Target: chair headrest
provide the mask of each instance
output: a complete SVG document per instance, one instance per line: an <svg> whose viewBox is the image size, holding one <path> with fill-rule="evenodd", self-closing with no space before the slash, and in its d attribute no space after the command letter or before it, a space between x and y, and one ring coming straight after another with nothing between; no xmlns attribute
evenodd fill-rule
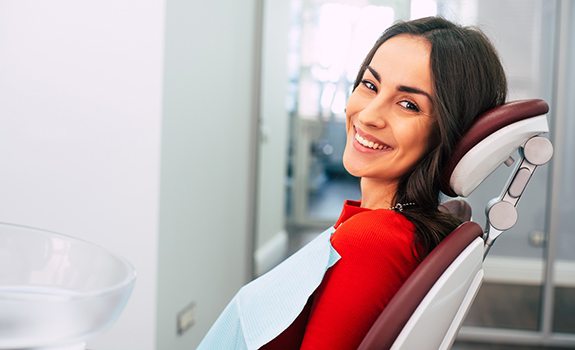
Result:
<svg viewBox="0 0 575 350"><path fill-rule="evenodd" d="M442 191L447 195L452 197L459 196L466 197L490 174L502 163L506 160L531 137L548 131L547 119L545 115L549 109L548 105L545 101L537 99L510 102L488 111L477 117L471 126L458 143L455 148L444 172L442 178Z"/></svg>

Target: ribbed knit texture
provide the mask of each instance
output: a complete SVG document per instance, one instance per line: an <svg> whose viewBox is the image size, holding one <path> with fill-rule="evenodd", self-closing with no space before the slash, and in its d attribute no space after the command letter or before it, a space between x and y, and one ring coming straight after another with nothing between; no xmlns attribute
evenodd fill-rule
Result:
<svg viewBox="0 0 575 350"><path fill-rule="evenodd" d="M344 350L357 348L375 320L417 265L417 259L414 252L414 226L401 214L391 210L384 209L370 210L359 207L359 202L347 201L336 226L336 231L331 238L332 245L342 258L326 273L322 282L312 297L311 303L294 323L279 336L267 345L264 349L298 349L301 337L301 332L304 331L301 349L315 349Z"/></svg>

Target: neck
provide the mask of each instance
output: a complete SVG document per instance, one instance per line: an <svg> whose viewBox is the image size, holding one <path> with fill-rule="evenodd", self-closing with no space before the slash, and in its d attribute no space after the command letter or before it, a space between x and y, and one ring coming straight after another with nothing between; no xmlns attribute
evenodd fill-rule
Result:
<svg viewBox="0 0 575 350"><path fill-rule="evenodd" d="M387 182L376 179L368 178L361 178L360 182L361 186L361 207L372 209L389 209L393 204L394 197L397 191L397 182Z"/></svg>

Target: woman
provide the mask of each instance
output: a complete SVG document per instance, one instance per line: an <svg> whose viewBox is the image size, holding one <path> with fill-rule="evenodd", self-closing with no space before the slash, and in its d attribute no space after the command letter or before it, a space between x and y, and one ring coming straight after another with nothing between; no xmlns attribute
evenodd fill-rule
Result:
<svg viewBox="0 0 575 350"><path fill-rule="evenodd" d="M340 218L334 227L267 275L247 285L227 308L199 347L209 348L215 339L233 339L238 348L289 349L356 349L381 311L424 256L458 225L458 220L438 210L441 172L455 144L477 115L505 102L507 89L505 75L493 46L479 30L461 27L441 18L431 17L396 24L385 31L368 54L358 73L346 110L347 139L343 162L347 171L361 179L361 202L346 202ZM259 307L253 299L273 305L262 307L267 311L250 313ZM313 260L322 253L325 258L320 262Z"/></svg>

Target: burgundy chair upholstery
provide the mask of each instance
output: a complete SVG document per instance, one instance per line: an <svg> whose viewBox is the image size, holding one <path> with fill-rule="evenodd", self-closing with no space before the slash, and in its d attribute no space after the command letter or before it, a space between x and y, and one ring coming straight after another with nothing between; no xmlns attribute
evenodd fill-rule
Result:
<svg viewBox="0 0 575 350"><path fill-rule="evenodd" d="M442 178L442 192L452 197L458 196L449 185L451 175L458 163L467 152L486 137L498 130L506 126L521 120L545 114L549 111L548 105L544 100L536 99L530 100L522 100L510 102L486 112L475 119L471 126L456 146L448 162Z"/></svg>
<svg viewBox="0 0 575 350"><path fill-rule="evenodd" d="M451 233L428 255L407 280L380 315L360 345L359 350L389 349L392 345L413 313L437 280L466 247L478 237L482 237L484 231L478 224L470 221L471 209L465 201L455 200L442 204L438 209L451 213L465 221ZM446 194L453 197L457 195L449 185L450 177L457 164L468 151L486 137L501 128L521 120L547 113L548 109L547 102L540 100L525 100L507 103L487 112L478 117L455 148L442 179L442 191Z"/></svg>
<svg viewBox="0 0 575 350"><path fill-rule="evenodd" d="M416 269L400 289L380 315L362 342L359 348L361 350L389 349L417 307L438 278L460 253L474 240L483 234L481 227L476 223L468 221L462 224L443 240L425 259Z"/></svg>

